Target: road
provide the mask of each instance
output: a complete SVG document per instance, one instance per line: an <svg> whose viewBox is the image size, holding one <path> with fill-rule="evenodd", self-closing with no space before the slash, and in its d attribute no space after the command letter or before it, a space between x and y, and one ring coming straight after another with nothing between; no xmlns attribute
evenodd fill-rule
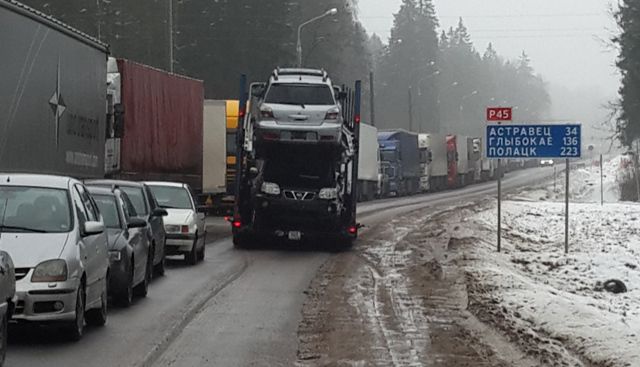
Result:
<svg viewBox="0 0 640 367"><path fill-rule="evenodd" d="M298 251L290 249L268 249L248 251L236 251L226 233L217 230L218 239L209 240L205 261L194 267L183 266L179 261L171 261L166 276L152 282L148 298L139 300L128 309L115 308L110 310L108 324L102 329L89 328L84 338L78 343L67 342L51 328L12 327L6 366L99 366L103 367L114 366L288 366L294 364L298 345L297 332L306 290L320 267L334 256L342 255L315 251ZM452 205L495 194L496 183L485 183L460 190L366 203L360 206L360 221L370 228L401 214L425 207ZM540 168L511 173L503 180L503 187L508 190L527 185L552 174L554 169ZM368 228L361 233L366 236Z"/></svg>

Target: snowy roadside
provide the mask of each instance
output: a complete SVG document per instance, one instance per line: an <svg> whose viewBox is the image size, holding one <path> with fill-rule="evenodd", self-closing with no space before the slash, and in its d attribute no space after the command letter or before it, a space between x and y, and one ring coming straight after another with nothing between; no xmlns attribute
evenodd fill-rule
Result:
<svg viewBox="0 0 640 367"><path fill-rule="evenodd" d="M589 168L572 172L573 179L571 187L572 202L570 229L571 242L569 255L564 255L564 204L553 200L562 199L562 194L554 193L552 182L513 196L503 204L503 253L497 255L495 247L496 211L493 202L483 210L456 216L458 220L450 219L448 223L448 235L474 245L465 247L464 263L469 285L469 308L480 320L492 324L506 334L525 351L549 365L623 366L640 366L640 205L616 202L616 177L620 161L612 160L605 168L605 205L591 203L600 199L598 170ZM600 283L616 278L626 284L628 293L615 294L603 291ZM548 349L537 348L542 344L548 344Z"/></svg>

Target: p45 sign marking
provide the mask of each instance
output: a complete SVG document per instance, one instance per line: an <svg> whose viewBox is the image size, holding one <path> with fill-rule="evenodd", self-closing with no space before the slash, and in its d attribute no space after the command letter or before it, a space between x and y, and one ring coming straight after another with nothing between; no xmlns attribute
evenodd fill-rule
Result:
<svg viewBox="0 0 640 367"><path fill-rule="evenodd" d="M491 107L487 109L487 121L495 121L493 122L502 121L512 121L513 117L512 108L498 107Z"/></svg>

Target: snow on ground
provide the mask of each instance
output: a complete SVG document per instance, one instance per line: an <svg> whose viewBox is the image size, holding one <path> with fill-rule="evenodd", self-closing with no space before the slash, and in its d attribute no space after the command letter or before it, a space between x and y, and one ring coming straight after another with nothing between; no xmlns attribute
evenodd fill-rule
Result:
<svg viewBox="0 0 640 367"><path fill-rule="evenodd" d="M640 204L616 202L617 179L623 159L618 157L607 162L604 168L606 200L605 206L600 206L599 169L590 167L572 171L570 219L570 254L564 255L564 212L563 193L553 193L553 181L537 188L530 188L503 203L503 253L497 255L495 246L496 211L494 206L474 214L458 228L456 236L472 236L478 240L468 251L467 271L471 279L479 284L480 294L470 296L496 312L485 315L484 319L500 323L502 329L509 328L522 340L546 340L558 343L578 360L566 364L606 366L640 366ZM602 290L599 284L617 278L627 285L628 293L614 294Z"/></svg>

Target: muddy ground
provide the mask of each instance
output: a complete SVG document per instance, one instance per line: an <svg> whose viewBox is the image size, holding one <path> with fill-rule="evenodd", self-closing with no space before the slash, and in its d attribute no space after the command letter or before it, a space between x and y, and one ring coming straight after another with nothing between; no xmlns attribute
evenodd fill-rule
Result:
<svg viewBox="0 0 640 367"><path fill-rule="evenodd" d="M352 251L335 255L324 267L309 289L299 330L298 365L305 366L530 366L583 365L575 360L557 359L560 341L527 335L507 325L503 313L510 312L500 306L498 297L492 290L480 285L465 269L474 259L468 256L468 250L477 240L472 233L465 230L464 222L468 216L487 207L486 202L465 207L418 211L366 231Z"/></svg>

